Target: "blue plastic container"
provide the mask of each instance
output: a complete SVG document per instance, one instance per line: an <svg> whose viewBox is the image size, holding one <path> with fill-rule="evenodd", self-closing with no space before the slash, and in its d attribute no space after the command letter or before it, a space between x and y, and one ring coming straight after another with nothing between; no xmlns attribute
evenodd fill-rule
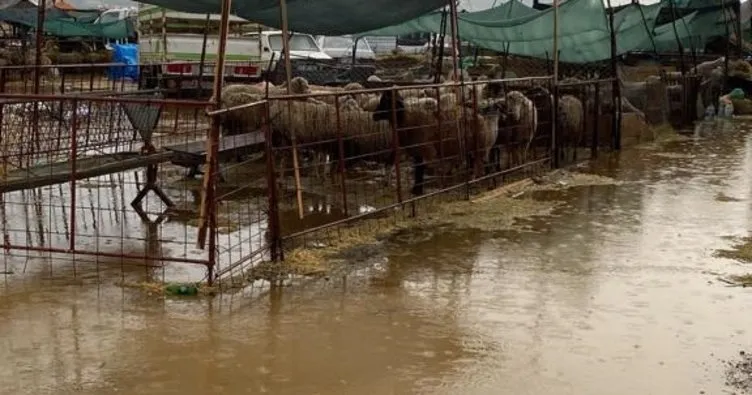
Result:
<svg viewBox="0 0 752 395"><path fill-rule="evenodd" d="M137 81L139 77L139 50L137 44L115 44L113 47L113 54L112 59L113 63L118 63L121 65L113 65L108 68L108 76L110 80L114 80L129 79L133 81Z"/></svg>

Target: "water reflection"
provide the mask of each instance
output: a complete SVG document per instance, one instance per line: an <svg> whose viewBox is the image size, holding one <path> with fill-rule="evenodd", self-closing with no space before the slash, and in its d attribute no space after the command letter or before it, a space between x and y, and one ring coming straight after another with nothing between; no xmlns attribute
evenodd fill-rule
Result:
<svg viewBox="0 0 752 395"><path fill-rule="evenodd" d="M720 393L723 389L722 365L715 358L727 358L746 345L752 319L743 314L751 296L739 289L720 287L706 271L727 271L731 263L711 257L713 250L728 243L721 236L746 233L750 226L748 210L751 139L739 132L706 137L707 143L691 140L670 144L667 156L656 150L625 151L592 169L628 182L623 184L573 188L557 194L540 193L538 197L562 199L568 203L552 216L522 221L519 230L490 233L462 230L450 226L401 232L387 242L377 264L354 275L304 287L273 289L262 300L240 295L212 299L156 299L108 285L14 287L0 298L0 353L9 356L0 370L0 389L13 394L83 393L204 394L210 393L433 394L650 394ZM719 192L741 201L719 201Z"/></svg>

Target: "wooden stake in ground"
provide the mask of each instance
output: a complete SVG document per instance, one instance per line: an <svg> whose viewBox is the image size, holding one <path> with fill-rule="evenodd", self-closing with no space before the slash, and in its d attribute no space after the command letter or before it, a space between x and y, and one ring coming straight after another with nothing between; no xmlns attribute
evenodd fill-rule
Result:
<svg viewBox="0 0 752 395"><path fill-rule="evenodd" d="M283 44L283 48L285 63L287 94L291 95L291 65L289 43L289 36L287 12L287 4L286 0L280 0L280 12ZM303 220L304 214L300 174L299 161L297 147L296 134L294 130L291 133L291 141L293 161L295 185L299 218ZM291 112L290 100L287 100L287 111Z"/></svg>

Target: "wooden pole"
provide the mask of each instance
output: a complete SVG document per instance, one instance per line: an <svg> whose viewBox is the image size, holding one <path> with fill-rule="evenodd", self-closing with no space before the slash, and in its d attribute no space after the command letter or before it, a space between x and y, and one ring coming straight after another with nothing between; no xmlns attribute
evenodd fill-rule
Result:
<svg viewBox="0 0 752 395"><path fill-rule="evenodd" d="M207 142L207 156L203 181L201 209L200 210L198 240L199 248L203 249L205 247L207 227L209 231L209 281L213 280L212 270L216 257L215 245L216 239L216 216L215 203L216 175L218 168L218 153L220 133L220 124L218 116L213 116ZM215 68L213 90L214 103L210 103L214 109L219 109L224 79L226 45L229 27L229 13L232 0L223 0L221 8L220 31Z"/></svg>
<svg viewBox="0 0 752 395"><path fill-rule="evenodd" d="M559 25L559 0L553 0L553 41L552 45L553 55L553 74L552 78L554 94L553 107L553 115L551 121L551 149L553 156L553 168L559 168L559 154L557 137L558 99L558 85L559 63L559 51L558 47Z"/></svg>
<svg viewBox="0 0 752 395"><path fill-rule="evenodd" d="M289 34L287 8L287 4L286 0L280 0L280 12L283 44L284 64L286 76L287 95L291 95L291 83L292 75L290 54L289 41ZM302 219L304 216L301 181L296 136L295 131L291 131L291 139L295 184L299 218ZM287 110L291 111L290 101L288 100L288 106Z"/></svg>

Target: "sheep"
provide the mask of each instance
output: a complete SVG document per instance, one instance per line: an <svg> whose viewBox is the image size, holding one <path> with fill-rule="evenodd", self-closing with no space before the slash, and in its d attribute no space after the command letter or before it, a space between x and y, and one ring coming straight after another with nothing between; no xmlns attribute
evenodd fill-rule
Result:
<svg viewBox="0 0 752 395"><path fill-rule="evenodd" d="M460 134L458 141L446 141L445 137L454 132L458 119L452 119L447 115L453 112L444 113L447 122L442 122L440 127L436 127L436 115L427 111L407 106L400 94L390 90L382 93L379 106L372 115L372 119L377 122L382 121L397 122L393 125L398 131L397 135L401 146L407 147L407 153L413 158L414 181L411 193L417 196L424 194L424 179L426 167L426 162L432 162L436 156L438 151L442 151L452 156L466 153L464 145L465 137L470 137L480 152L472 152L474 167L473 176L478 176L482 172L484 163L487 159L493 144L492 135L486 124L484 117L479 115L471 116L470 122L467 128L460 128L460 131L466 129L470 135ZM394 100L395 110L391 109Z"/></svg>
<svg viewBox="0 0 752 395"><path fill-rule="evenodd" d="M557 109L557 122L559 130L558 135L560 139L559 146L563 148L569 147L573 149L573 160L576 160L576 150L582 144L583 132L583 105L581 101L572 95L562 95L559 99ZM562 148L562 159L566 159L566 154Z"/></svg>
<svg viewBox="0 0 752 395"><path fill-rule="evenodd" d="M500 159L500 146L503 144L514 146L510 152L512 157L510 161L513 166L522 164L525 160L528 152L535 138L538 126L538 111L533 101L528 98L521 91L512 91L507 94L505 98L496 100L495 103L504 115L499 118L498 131L492 151L491 155L497 172L501 170ZM524 149L517 145L524 143Z"/></svg>
<svg viewBox="0 0 752 395"><path fill-rule="evenodd" d="M371 113L361 110L351 96L344 96L339 99L339 114L340 128L337 127L337 108L333 105L307 100L302 101L296 100L277 101L269 100L270 124L273 131L272 135L277 145L290 142L293 133L300 144L313 145L310 149L318 157L314 166L314 173L320 176L319 170L326 162L325 158L339 158L339 133L345 136L344 145L346 157L362 156L381 151L388 151L391 146L392 133L387 122L376 123L371 120ZM238 134L257 129L262 125L264 106L256 106L231 112L223 115L223 124L227 134ZM246 86L238 86L228 85L223 92L221 107L230 107L263 99L258 93L258 89L250 89ZM388 158L376 158L379 161L391 163Z"/></svg>

